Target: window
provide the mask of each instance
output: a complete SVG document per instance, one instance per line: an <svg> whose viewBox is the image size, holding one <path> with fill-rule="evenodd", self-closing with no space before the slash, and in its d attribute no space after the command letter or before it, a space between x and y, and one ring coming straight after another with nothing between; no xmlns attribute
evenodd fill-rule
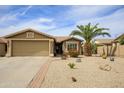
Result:
<svg viewBox="0 0 124 93"><path fill-rule="evenodd" d="M77 50L77 44L75 43L68 43L67 47L68 51L71 50Z"/></svg>
<svg viewBox="0 0 124 93"><path fill-rule="evenodd" d="M34 33L32 32L27 32L27 38L34 38Z"/></svg>

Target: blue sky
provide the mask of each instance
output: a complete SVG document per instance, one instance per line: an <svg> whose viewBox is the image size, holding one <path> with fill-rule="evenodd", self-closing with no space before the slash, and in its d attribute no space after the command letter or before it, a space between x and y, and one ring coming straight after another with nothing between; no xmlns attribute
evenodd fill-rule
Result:
<svg viewBox="0 0 124 93"><path fill-rule="evenodd" d="M115 6L110 6L105 5L99 6L87 6L83 5L71 6L61 5L55 6L57 5L50 5L48 6L44 5L38 6L32 5L34 6L29 5L23 6L16 6L11 5L7 6L2 6L1 4L0 9L0 36L3 36L13 32L18 32L16 31L22 30L26 28L30 28L38 30L52 35L62 36L65 35L69 35L72 30L77 29L76 26L77 25L85 25L89 23L90 22L94 25L97 23L101 24L99 26L99 27L103 27L111 29L109 31L112 36L111 38L114 38L123 33L124 33L124 6L119 5Z"/></svg>

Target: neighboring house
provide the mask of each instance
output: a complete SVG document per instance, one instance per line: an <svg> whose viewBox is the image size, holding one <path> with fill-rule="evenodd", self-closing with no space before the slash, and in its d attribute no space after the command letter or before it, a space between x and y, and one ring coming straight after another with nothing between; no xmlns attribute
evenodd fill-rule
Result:
<svg viewBox="0 0 124 93"><path fill-rule="evenodd" d="M110 56L110 55L112 48L112 41L115 39L96 39L95 42L96 43L98 47L97 48L97 54L102 55L103 53L103 48L105 50L105 54L108 56Z"/></svg>
<svg viewBox="0 0 124 93"><path fill-rule="evenodd" d="M124 42L124 34L121 35L114 40L113 42L113 46L116 46L115 55L114 53L115 56L124 57L124 44L122 44L120 43L120 39L123 39Z"/></svg>
<svg viewBox="0 0 124 93"><path fill-rule="evenodd" d="M68 36L58 36L56 37L55 38L55 42L56 50L56 54L63 54L65 52L74 51L78 51L80 55L81 53L81 40L77 38Z"/></svg>
<svg viewBox="0 0 124 93"><path fill-rule="evenodd" d="M7 42L4 38L0 38L0 56L5 56L7 49Z"/></svg>
<svg viewBox="0 0 124 93"><path fill-rule="evenodd" d="M74 37L56 37L40 32L37 31L32 29L26 29L21 31L5 36L4 38L8 41L7 44L7 51L6 56L53 56L58 54L62 54L70 49L75 49L80 53L81 40L78 39Z"/></svg>

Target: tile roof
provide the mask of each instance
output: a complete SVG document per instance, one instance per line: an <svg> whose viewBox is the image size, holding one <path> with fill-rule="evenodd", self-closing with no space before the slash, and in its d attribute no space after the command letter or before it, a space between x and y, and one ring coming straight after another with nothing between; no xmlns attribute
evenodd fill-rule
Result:
<svg viewBox="0 0 124 93"><path fill-rule="evenodd" d="M18 34L19 34L23 33L27 31L32 31L40 34L43 35L47 36L54 39L55 38L51 35L49 35L45 33L35 30L31 28L26 28L28 29L21 30L17 32L12 33L3 37L7 38Z"/></svg>
<svg viewBox="0 0 124 93"><path fill-rule="evenodd" d="M122 34L116 38L115 39L114 41L118 41L120 38L124 38L124 33Z"/></svg>
<svg viewBox="0 0 124 93"><path fill-rule="evenodd" d="M95 42L97 44L111 44L114 39L96 39Z"/></svg>
<svg viewBox="0 0 124 93"><path fill-rule="evenodd" d="M80 39L74 37L68 36L54 36L56 41L56 42L60 42L71 39L75 39L81 41Z"/></svg>

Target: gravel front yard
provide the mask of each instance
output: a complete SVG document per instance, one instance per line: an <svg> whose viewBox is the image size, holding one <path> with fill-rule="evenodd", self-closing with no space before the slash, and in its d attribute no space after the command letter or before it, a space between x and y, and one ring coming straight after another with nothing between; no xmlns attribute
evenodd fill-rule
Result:
<svg viewBox="0 0 124 93"><path fill-rule="evenodd" d="M58 57L59 58L54 58L54 62L53 60L52 62L47 73L45 80L42 85L42 87L64 88L68 88L72 87L76 88L77 87L83 88L84 87L88 87L92 88L97 87L97 88L102 87L113 87L111 88L118 87L124 87L124 58L115 58L115 60L114 62L110 62L109 59L103 59L100 57L85 57L81 58L82 60L82 62L78 63L74 61L77 59L73 58L70 58L66 60L62 60ZM109 64L112 68L110 71L104 71L99 69L99 65ZM76 64L75 69L70 69L68 65L67 64L71 62L74 62ZM75 77L77 80L77 82L73 82L72 79L72 77Z"/></svg>

